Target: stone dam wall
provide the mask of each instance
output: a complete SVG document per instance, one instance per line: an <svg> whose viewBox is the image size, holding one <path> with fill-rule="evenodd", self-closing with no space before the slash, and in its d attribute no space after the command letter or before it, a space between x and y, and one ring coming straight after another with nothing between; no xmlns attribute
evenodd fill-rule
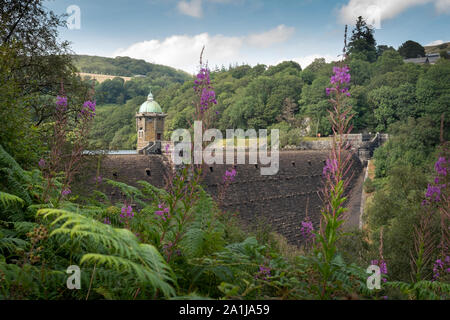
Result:
<svg viewBox="0 0 450 320"><path fill-rule="evenodd" d="M269 224L273 230L284 236L292 244L300 244L302 240L300 234L301 223L307 213L317 228L319 223L321 203L319 192L322 185L322 172L325 161L328 157L330 151L316 150L307 150L303 151L280 151L280 165L278 173L272 176L261 176L259 165L249 164L235 165L237 175L233 183L229 185L221 207L228 212L238 212L238 216L245 226L256 225L260 222ZM88 158L76 181L75 186L83 186L77 191L88 195L95 187L95 178L97 169L102 177L123 182L134 186L138 186L136 182L140 180L146 181L158 187L165 187L165 178L171 169L168 158L164 155L106 155L99 162L96 157ZM351 227L358 228L360 209L360 190L362 186L361 180L363 166L355 154L350 172L353 177L350 184L348 202ZM225 170L231 169L233 165L213 165L205 167L204 187L213 197L217 197L222 181ZM110 187L103 183L99 189L109 196L115 202L122 201L121 195Z"/></svg>

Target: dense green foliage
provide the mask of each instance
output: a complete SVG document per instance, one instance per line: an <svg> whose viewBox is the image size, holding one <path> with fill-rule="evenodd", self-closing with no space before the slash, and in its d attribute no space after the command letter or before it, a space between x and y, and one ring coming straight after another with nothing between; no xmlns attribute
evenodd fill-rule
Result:
<svg viewBox="0 0 450 320"><path fill-rule="evenodd" d="M298 144L304 134L315 136L318 132L323 136L330 134L331 130L328 118L329 101L325 91L332 71L332 64L318 59L303 70L294 62L285 62L268 68L263 65L252 67L244 65L210 73L214 82L218 104L214 106L214 115L211 125L223 131L227 128L280 128L281 145ZM385 50L373 64L359 55L351 55L348 63L352 74L351 102L355 116L353 120L354 132L387 132L388 126L398 121L405 121L411 117L415 119L427 115L437 124L442 113L447 110L449 105L450 61L442 59L435 65L419 65L403 62L403 58L394 50ZM133 120L123 124L124 118L117 118L127 112L126 119L132 119L140 101L137 97L143 100L150 88L143 85L140 91L128 91L127 97L132 97L124 104L108 105L109 112L102 113L96 120L97 132L104 132L104 138L93 137L96 146L100 144L106 147L123 149L130 148L135 134L135 124ZM171 131L177 128L186 128L194 112L192 83L188 82L182 83L175 82L168 85L151 87L156 99L168 116L166 120L166 139L170 138ZM109 101L115 103L123 98L123 91L108 90ZM124 86L130 88L136 83L144 83L144 79L126 82ZM109 82L116 83L118 88L122 87L124 81L116 79ZM118 133L117 126L111 126L110 123L123 123ZM445 119L446 128L450 127L448 112Z"/></svg>
<svg viewBox="0 0 450 320"><path fill-rule="evenodd" d="M108 58L92 56L86 56L80 55L78 56L73 56L73 63L80 72L133 77L131 80L126 82L120 78L115 78L111 80L107 80L95 86L97 104L112 103L123 104L129 99L139 96L147 96L151 87L154 94L158 93L162 88L166 88L173 84L182 83L191 78L187 73L165 66L148 63L143 60L138 60L127 57Z"/></svg>
<svg viewBox="0 0 450 320"><path fill-rule="evenodd" d="M181 169L171 176L168 188L159 189L143 181L138 188L116 181L96 178L96 187L86 198L71 192L68 177L76 172L74 162L81 159L83 132L78 126L84 123L80 103L93 95L90 85L77 77L75 65L82 71L129 76L144 75L125 83L122 79L109 80L95 86L99 106L90 141L93 148L135 148L134 114L152 86L157 100L168 114L167 133L176 128L187 127L198 103L199 94L183 72L127 58L72 57L67 52L67 43L58 43L56 30L65 20L46 11L39 0L24 5L16 1L6 1L0 22L0 113L3 123L0 129L0 299L187 299L202 298L225 299L381 299L385 296L406 299L450 299L448 276L431 282L432 260L421 260L420 273L410 269L414 233L426 211L421 204L434 159L442 152L437 146L439 141L448 138L448 114L443 118L441 140L438 131L441 114L449 108L450 62L443 59L433 66L405 65L399 53L385 46L376 47L373 31L360 18L350 44L351 98L344 100L342 107L353 105L355 129L359 131L388 130L392 139L375 153L377 177L366 190L376 192L366 217L368 230L344 234L340 226L346 209L343 180L333 185L322 211L324 230L317 231L314 246L292 247L280 236L265 228L243 232L234 213L223 211L202 186L199 170ZM209 111L214 117L211 125L220 128L280 128L282 144L298 144L304 132L330 134L331 125L326 116L331 105L326 93L333 65L319 59L303 70L297 63L289 61L273 66L239 66L212 72L218 103ZM388 262L389 272L381 290L368 290L366 268L381 250ZM71 291L67 286L67 267L75 265L81 267L81 289ZM101 191L100 184L106 184L123 197L117 204ZM440 222L432 218L430 235L439 234ZM68 106L54 105L58 94L68 97ZM430 257L436 258L437 239L432 237L431 245Z"/></svg>
<svg viewBox="0 0 450 320"><path fill-rule="evenodd" d="M399 47L398 51L402 57L406 59L411 58L415 58L424 57L425 55L425 48L418 43L414 41L408 40Z"/></svg>
<svg viewBox="0 0 450 320"><path fill-rule="evenodd" d="M91 135L91 148L96 149L111 149L116 150L120 149L127 150L135 149L137 138L135 126L129 124L135 122L135 115L141 103L145 102L145 98L139 96L127 101L126 105L103 105L97 108L97 116L94 121L94 126Z"/></svg>
<svg viewBox="0 0 450 320"><path fill-rule="evenodd" d="M104 181L122 191L125 203L132 201L143 205L142 209L132 209L133 217L118 217L125 208L123 203L111 204L106 196L97 191L81 205L69 199L61 203L59 208L52 208L50 203L38 203L43 187L40 170L24 171L4 150L0 148L0 165L2 172L10 170L11 180L0 186L0 197L0 263L1 299L124 299L189 298L209 297L214 298L255 299L278 297L285 299L310 299L319 297L320 285L318 269L326 267L315 256L299 251L295 254L280 238L268 233L249 235L240 230L231 216L219 210L212 199L198 185L194 202L180 196L185 186L187 170L182 171L174 184L174 193L154 187L143 181L139 189L109 180ZM366 272L355 264L346 264L341 256L337 254L331 262L333 272L327 281L330 297L339 298L354 296L378 298L382 293L369 291L365 286ZM70 265L81 266L81 290L67 290L65 269ZM423 295L438 298L449 294L449 285L437 282L432 286L426 281L419 290ZM173 204L171 219L164 220L155 213L161 203ZM405 283L394 284L406 290ZM390 289L399 296L402 290Z"/></svg>
<svg viewBox="0 0 450 320"><path fill-rule="evenodd" d="M89 86L77 77L69 53L68 42L59 42L57 28L65 25L64 17L56 15L52 12L48 12L41 1L20 2L7 0L2 2L0 25L0 99L1 103L0 114L2 121L0 128L0 144L22 164L29 168L39 160L39 155L46 150L46 146L40 142L48 140L50 134L48 123L50 123L54 114L54 98L62 89L62 84L70 89L67 95L71 102L69 106L71 116L76 115L76 110L82 100L89 96Z"/></svg>
<svg viewBox="0 0 450 320"><path fill-rule="evenodd" d="M409 281L414 278L413 265L409 261L415 253L416 229L424 215L430 215L429 235L430 239L428 256L439 257L439 239L441 218L437 214L433 216L423 204L425 190L432 179L434 170L433 165L440 154L446 150L440 147L440 133L439 126L429 116L416 119L411 118L392 124L388 130L391 136L388 142L375 151L376 179L370 182L371 189L366 188L366 192L373 193L373 199L365 213L365 220L371 245L367 245L369 249L375 251L382 245L385 259L390 263L390 274L398 280ZM433 266L432 261L428 261L423 267L422 274L429 277L432 273Z"/></svg>
<svg viewBox="0 0 450 320"><path fill-rule="evenodd" d="M351 40L348 46L348 54L353 55L357 55L361 57L370 62L375 62L377 55L376 41L374 37L374 30L371 26L367 24L363 17L359 16L356 22L356 26L352 32Z"/></svg>
<svg viewBox="0 0 450 320"><path fill-rule="evenodd" d="M122 76L146 76L152 78L153 80L158 78L165 77L174 78L180 80L185 80L187 75L185 72L169 67L161 65L149 63L143 60L139 60L126 57L106 58L104 57L81 55L72 56L74 64L80 72L100 74Z"/></svg>

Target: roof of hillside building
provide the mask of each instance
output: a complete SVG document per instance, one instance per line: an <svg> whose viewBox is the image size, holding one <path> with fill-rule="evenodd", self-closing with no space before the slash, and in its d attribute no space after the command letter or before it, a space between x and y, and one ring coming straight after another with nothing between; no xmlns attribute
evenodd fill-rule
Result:
<svg viewBox="0 0 450 320"><path fill-rule="evenodd" d="M163 113L163 112L160 106L153 98L153 94L150 92L146 101L141 105L139 109L139 113Z"/></svg>
<svg viewBox="0 0 450 320"><path fill-rule="evenodd" d="M404 59L404 62L421 64L425 64L427 63L431 64L435 64L440 57L440 54L438 53L434 53L430 54L426 54L428 55L426 57L422 57L414 58ZM447 52L450 54L450 51Z"/></svg>

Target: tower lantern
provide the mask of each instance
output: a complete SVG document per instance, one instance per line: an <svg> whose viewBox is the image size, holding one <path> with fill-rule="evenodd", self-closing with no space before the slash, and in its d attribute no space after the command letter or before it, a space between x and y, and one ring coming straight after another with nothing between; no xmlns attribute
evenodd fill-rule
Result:
<svg viewBox="0 0 450 320"><path fill-rule="evenodd" d="M164 114L160 106L153 98L153 94L150 92L147 99L140 107L138 113L136 113L137 145L137 150L139 154L161 153L161 140L163 139L164 127L164 119L168 114Z"/></svg>

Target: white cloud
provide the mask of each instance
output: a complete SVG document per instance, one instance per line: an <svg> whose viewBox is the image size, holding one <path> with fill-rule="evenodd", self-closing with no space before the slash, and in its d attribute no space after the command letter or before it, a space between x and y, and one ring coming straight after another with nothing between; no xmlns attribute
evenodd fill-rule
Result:
<svg viewBox="0 0 450 320"><path fill-rule="evenodd" d="M263 33L249 35L246 40L248 44L257 47L266 48L271 46L274 44L281 43L287 41L294 32L295 28L291 27L287 27L284 25L280 25L275 28Z"/></svg>
<svg viewBox="0 0 450 320"><path fill-rule="evenodd" d="M450 0L438 0L436 1L435 2L435 7L437 12L442 13L450 13Z"/></svg>
<svg viewBox="0 0 450 320"><path fill-rule="evenodd" d="M425 45L426 46L433 46L442 44L445 42L442 40L437 40L433 41Z"/></svg>
<svg viewBox="0 0 450 320"><path fill-rule="evenodd" d="M220 35L211 35L207 33L203 33L196 35L174 35L161 40L153 40L138 42L133 44L127 48L121 48L115 51L112 56L128 56L132 58L141 59L154 63L166 65L192 73L196 71L200 53L204 45L205 49L204 57L206 57L212 66L233 63L243 59L241 51L244 47L250 48L255 47L265 47L286 41L293 32L293 28L281 25L273 29L263 33L237 37Z"/></svg>
<svg viewBox="0 0 450 320"><path fill-rule="evenodd" d="M199 18L203 17L203 4L206 2L220 4L224 4L235 3L243 1L244 0L182 0L178 2L177 6L177 10L182 14L197 18Z"/></svg>
<svg viewBox="0 0 450 320"><path fill-rule="evenodd" d="M310 55L299 57L292 59L290 60L292 60L299 63L302 68L303 69L304 69L309 65L316 59L321 58L325 58L325 60L328 64L328 62L337 61L338 59L339 58L328 54L323 55L321 54L312 54L314 55Z"/></svg>
<svg viewBox="0 0 450 320"><path fill-rule="evenodd" d="M436 41L433 41L425 45L426 46L433 46L440 45L444 43L450 42L450 40L448 41L438 40L434 40Z"/></svg>
<svg viewBox="0 0 450 320"><path fill-rule="evenodd" d="M243 39L239 37L228 37L221 35L210 36L207 32L193 36L183 35L175 35L162 40L153 40L140 42L136 43L125 49L120 49L114 52L113 56L127 56L138 59L143 59L149 62L171 66L175 68L184 70L190 73L194 73L199 60L199 56L203 46L205 46L205 51L204 55L210 61L214 61L214 64L219 64L239 59L239 52L243 44Z"/></svg>
<svg viewBox="0 0 450 320"><path fill-rule="evenodd" d="M372 19L381 21L394 18L395 17L404 11L412 7L429 3L433 3L438 14L450 13L450 0L388 0L390 1L382 0L351 0L346 4L339 8L339 21L346 24L354 24L357 17L361 15L367 19Z"/></svg>
<svg viewBox="0 0 450 320"><path fill-rule="evenodd" d="M203 16L202 0L190 0L192 1L183 0L178 3L177 6L178 11L181 13L192 17L199 18Z"/></svg>

